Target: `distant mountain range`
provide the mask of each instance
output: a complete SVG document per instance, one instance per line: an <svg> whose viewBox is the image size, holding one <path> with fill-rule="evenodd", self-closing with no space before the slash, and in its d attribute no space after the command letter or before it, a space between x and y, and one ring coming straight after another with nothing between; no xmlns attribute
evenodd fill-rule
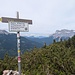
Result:
<svg viewBox="0 0 75 75"><path fill-rule="evenodd" d="M65 29L61 30L58 30L53 34L48 37L43 36L42 38L42 36L36 37L33 36L29 37L25 36L27 37L21 37L21 53L24 53L27 49L28 51L35 47L40 48L41 46L42 48L45 42L48 46L49 45L52 44L54 39L57 41L59 41L62 37L62 40L68 40L66 39L70 38L75 35L75 31L74 30L70 30ZM6 53L7 53L12 56L16 56L17 54L17 38L16 34L12 33L10 33L4 30L0 30L0 58L3 58L5 54Z"/></svg>
<svg viewBox="0 0 75 75"><path fill-rule="evenodd" d="M4 30L0 30L0 56L1 58L4 57L5 53L7 53L11 56L16 56L17 54L17 35L13 33L8 33L8 32ZM30 50L36 46L38 48L43 46L43 45L37 42L29 40L28 39L24 37L20 37L21 39L21 53L23 53L27 50Z"/></svg>
<svg viewBox="0 0 75 75"><path fill-rule="evenodd" d="M47 45L52 44L54 39L57 41L60 41L60 39L64 40L68 40L66 39L70 38L75 35L75 30L71 30L64 29L60 30L55 30L57 31L53 34L52 34L48 37L43 36L42 38L42 36L36 37L35 36L27 37L26 38L30 40L38 42L42 44L46 43Z"/></svg>
<svg viewBox="0 0 75 75"><path fill-rule="evenodd" d="M45 42L47 45L54 43L53 42L53 36L49 36L51 37L42 37L44 38L36 37L26 37L27 39L38 42L44 45Z"/></svg>

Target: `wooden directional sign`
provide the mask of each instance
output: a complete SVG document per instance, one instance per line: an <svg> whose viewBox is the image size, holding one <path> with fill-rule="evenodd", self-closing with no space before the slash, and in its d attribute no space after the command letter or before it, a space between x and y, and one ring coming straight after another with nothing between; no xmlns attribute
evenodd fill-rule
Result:
<svg viewBox="0 0 75 75"><path fill-rule="evenodd" d="M24 22L30 24L32 24L32 20L22 19L13 18L5 17L1 17L0 20L1 22L8 23L9 21L20 22Z"/></svg>

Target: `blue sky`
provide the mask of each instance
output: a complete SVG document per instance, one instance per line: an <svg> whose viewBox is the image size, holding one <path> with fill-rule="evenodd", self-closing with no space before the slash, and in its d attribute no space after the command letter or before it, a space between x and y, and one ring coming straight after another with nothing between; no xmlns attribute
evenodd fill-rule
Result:
<svg viewBox="0 0 75 75"><path fill-rule="evenodd" d="M23 32L22 35L30 35L34 34L38 35L38 34L42 35L51 34L55 32L57 30L66 29L73 30L71 29L75 30L75 0L0 0L0 17L16 17L16 11L19 11L20 17L21 18L27 19L31 19L33 21L33 25L30 25L29 28L29 32ZM8 30L8 24L4 24L0 22L0 29L3 29Z"/></svg>

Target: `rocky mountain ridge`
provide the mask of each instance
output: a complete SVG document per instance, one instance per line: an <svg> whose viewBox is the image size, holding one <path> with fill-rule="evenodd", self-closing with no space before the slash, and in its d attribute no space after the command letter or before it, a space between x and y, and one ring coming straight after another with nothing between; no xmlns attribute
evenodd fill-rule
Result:
<svg viewBox="0 0 75 75"><path fill-rule="evenodd" d="M71 30L64 29L60 30L56 30L56 32L50 36L53 36L54 38L61 37L59 38L64 37L71 37L75 35L75 30Z"/></svg>

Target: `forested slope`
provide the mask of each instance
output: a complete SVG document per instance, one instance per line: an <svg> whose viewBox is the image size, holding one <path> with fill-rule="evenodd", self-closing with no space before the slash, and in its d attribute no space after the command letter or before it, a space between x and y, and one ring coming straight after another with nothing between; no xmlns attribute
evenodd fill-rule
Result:
<svg viewBox="0 0 75 75"><path fill-rule="evenodd" d="M67 41L63 41L63 43L61 39L61 42L55 42L52 44L48 46L45 45L45 46L39 49L37 48L33 48L35 49L29 52L25 52L22 56L21 54L22 62L22 72L26 75L75 75L75 36L72 37L72 38ZM0 60L0 72L2 72L2 70L6 69L10 69L17 70L17 58L15 57L10 57L7 55L6 54L4 60Z"/></svg>

